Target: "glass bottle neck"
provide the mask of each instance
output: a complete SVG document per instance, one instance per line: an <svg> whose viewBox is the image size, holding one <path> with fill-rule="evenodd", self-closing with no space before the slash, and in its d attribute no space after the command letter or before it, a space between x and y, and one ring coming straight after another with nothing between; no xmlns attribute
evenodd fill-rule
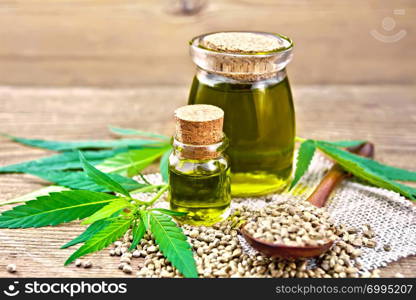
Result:
<svg viewBox="0 0 416 300"><path fill-rule="evenodd" d="M185 144L179 141L174 137L172 143L173 149L173 154L180 158L186 159L201 160L205 160L214 159L220 157L228 145L228 139L224 136L222 141L214 144L206 145L197 145Z"/></svg>
<svg viewBox="0 0 416 300"><path fill-rule="evenodd" d="M197 67L196 75L199 81L209 86L214 86L218 84L224 84L222 83L233 84L249 84L253 86L253 88L261 88L265 86L268 86L276 84L284 80L287 76L286 69L281 70L274 73L272 77L255 81L239 80L225 76L224 75L209 71L207 71L199 67Z"/></svg>

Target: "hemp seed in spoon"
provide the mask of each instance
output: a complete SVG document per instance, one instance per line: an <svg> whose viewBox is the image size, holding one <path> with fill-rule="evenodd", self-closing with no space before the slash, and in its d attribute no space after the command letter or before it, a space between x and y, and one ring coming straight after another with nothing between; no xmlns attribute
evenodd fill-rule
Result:
<svg viewBox="0 0 416 300"><path fill-rule="evenodd" d="M302 202L289 200L267 206L259 211L255 217L244 226L245 230L253 237L269 243L282 244L289 246L319 246L324 244L329 241L335 241L339 237L335 234L336 229L327 212L322 208L318 208L306 201Z"/></svg>

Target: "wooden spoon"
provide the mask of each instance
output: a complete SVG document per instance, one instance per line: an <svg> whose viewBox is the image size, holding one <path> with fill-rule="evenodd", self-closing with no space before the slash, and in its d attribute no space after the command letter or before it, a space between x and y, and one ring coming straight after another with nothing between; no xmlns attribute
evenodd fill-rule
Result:
<svg viewBox="0 0 416 300"><path fill-rule="evenodd" d="M283 244L272 243L259 239L255 238L244 229L245 223L239 230L249 244L255 249L267 256L271 257L292 258L305 258L318 256L327 251L332 246L334 242L329 240L322 245L316 246L290 246ZM338 184L344 179L350 176L350 174L346 172L336 163L324 177L318 186L314 191L306 200L317 207L324 207L325 204L331 193ZM349 151L365 157L372 158L374 155L374 145L371 143L366 143L353 148L348 148Z"/></svg>

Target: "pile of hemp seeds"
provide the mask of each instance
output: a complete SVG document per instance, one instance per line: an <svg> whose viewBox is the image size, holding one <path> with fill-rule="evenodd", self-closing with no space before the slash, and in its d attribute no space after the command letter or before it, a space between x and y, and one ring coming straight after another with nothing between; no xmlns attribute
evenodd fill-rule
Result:
<svg viewBox="0 0 416 300"><path fill-rule="evenodd" d="M376 243L373 239L375 234L369 225L365 225L361 228L347 228L343 225L337 226L332 223L325 209L315 207L305 202L290 200L277 202L273 202L258 210L248 206L243 205L226 220L211 227L182 225L183 230L193 248L199 276L203 278L276 277L287 278L291 277L304 278L338 278L379 277L379 270L367 271L361 271L362 267L356 259L362 255L361 247L375 248ZM165 258L150 234L146 234L133 253L128 251L132 240L131 232L127 232L123 239L114 243L108 254L112 256L120 256L119 269L128 274L134 273L139 277L158 278L183 277ZM328 251L315 259L272 259L254 251L248 251L240 242L238 226L247 220L250 225L246 229L260 237L277 242L283 242L295 245L319 245L323 240L330 239L335 241L334 246Z"/></svg>

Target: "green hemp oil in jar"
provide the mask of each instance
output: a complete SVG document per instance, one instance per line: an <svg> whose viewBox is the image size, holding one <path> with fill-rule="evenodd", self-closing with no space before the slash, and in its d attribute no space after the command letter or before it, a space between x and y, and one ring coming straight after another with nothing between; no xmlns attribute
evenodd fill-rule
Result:
<svg viewBox="0 0 416 300"><path fill-rule="evenodd" d="M175 112L176 130L173 142L173 151L169 158L169 200L171 209L180 212L187 212L185 216L175 217L181 222L196 225L211 225L225 219L229 214L231 198L231 186L229 161L224 152L228 143L223 133L223 125L224 113L220 108L210 105L189 105L179 108Z"/></svg>
<svg viewBox="0 0 416 300"><path fill-rule="evenodd" d="M221 108L225 111L224 128L225 134L229 140L229 146L225 152L230 156L232 192L233 196L257 196L280 191L287 186L292 169L295 133L295 116L290 86L286 73L285 67L291 61L293 44L290 39L282 35L258 32L218 32L195 37L190 43L190 51L193 61L197 66L197 70L190 92L188 104L211 104Z"/></svg>

